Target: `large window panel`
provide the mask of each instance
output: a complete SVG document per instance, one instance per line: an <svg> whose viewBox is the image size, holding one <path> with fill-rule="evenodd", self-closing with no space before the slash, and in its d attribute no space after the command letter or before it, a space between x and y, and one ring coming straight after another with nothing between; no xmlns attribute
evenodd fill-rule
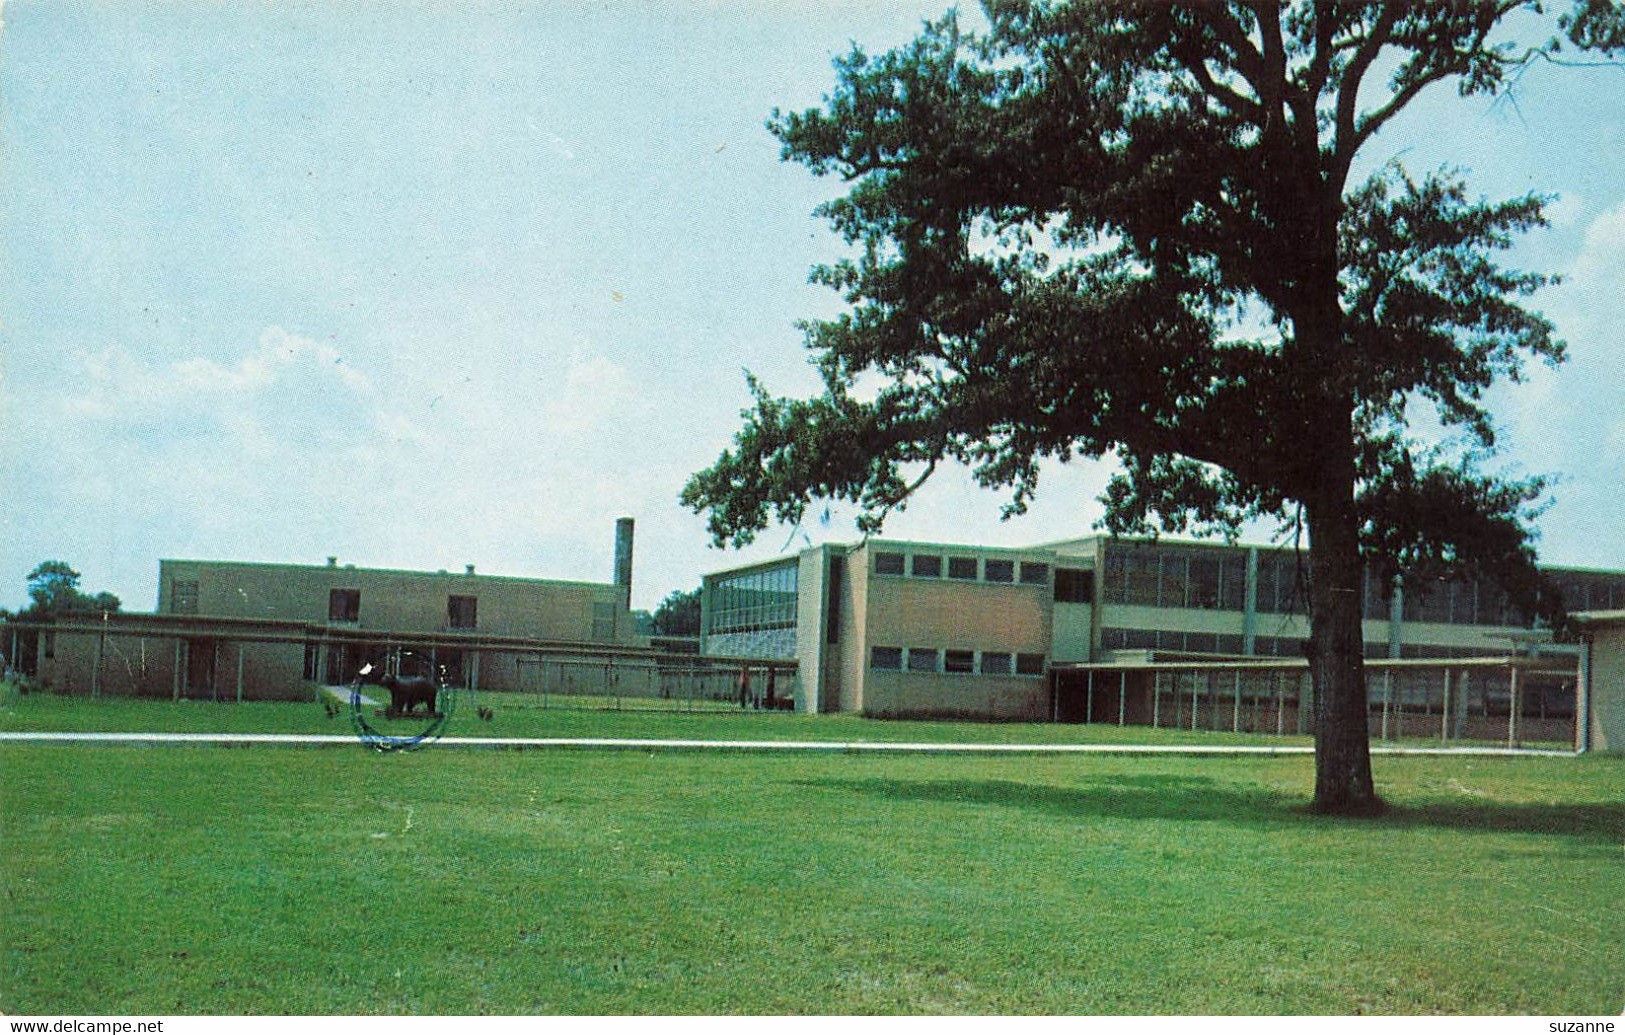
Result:
<svg viewBox="0 0 1625 1035"><path fill-rule="evenodd" d="M1244 611L1246 606L1246 554L1233 552L1222 556L1220 563L1221 572L1219 609L1230 611Z"/></svg>
<svg viewBox="0 0 1625 1035"><path fill-rule="evenodd" d="M937 672L939 667L938 661L939 651L933 648L909 648L907 655L907 669L912 672Z"/></svg>
<svg viewBox="0 0 1625 1035"><path fill-rule="evenodd" d="M1125 556L1125 603L1136 606L1154 607L1158 605L1158 581L1159 559L1155 553L1137 553Z"/></svg>
<svg viewBox="0 0 1625 1035"><path fill-rule="evenodd" d="M1189 591L1186 605L1193 608L1213 610L1219 608L1221 601L1220 588L1221 566L1219 556L1208 555L1194 557L1189 560Z"/></svg>
<svg viewBox="0 0 1625 1035"><path fill-rule="evenodd" d="M1160 573L1158 606L1166 608L1183 608L1189 606L1191 571L1191 558L1185 553L1163 553L1160 559Z"/></svg>
<svg viewBox="0 0 1625 1035"><path fill-rule="evenodd" d="M871 659L871 668L881 670L901 670L903 659L903 648L897 647L874 646L872 650Z"/></svg>

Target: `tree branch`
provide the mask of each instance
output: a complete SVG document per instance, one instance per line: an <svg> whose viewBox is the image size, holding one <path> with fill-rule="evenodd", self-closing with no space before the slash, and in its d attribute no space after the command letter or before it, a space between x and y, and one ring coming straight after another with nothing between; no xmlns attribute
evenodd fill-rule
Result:
<svg viewBox="0 0 1625 1035"><path fill-rule="evenodd" d="M1338 85L1334 150L1336 171L1345 174L1358 147L1351 146L1356 129L1355 124L1359 89L1371 65L1390 39L1399 14L1399 4L1389 4L1382 7L1377 21L1368 31L1349 63Z"/></svg>

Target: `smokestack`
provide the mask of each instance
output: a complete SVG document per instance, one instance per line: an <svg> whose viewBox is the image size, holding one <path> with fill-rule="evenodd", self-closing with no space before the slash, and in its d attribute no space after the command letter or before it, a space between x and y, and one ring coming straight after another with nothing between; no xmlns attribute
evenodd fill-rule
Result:
<svg viewBox="0 0 1625 1035"><path fill-rule="evenodd" d="M626 590L629 605L632 580L632 570L634 527L634 519L630 517L620 517L616 523L613 582Z"/></svg>

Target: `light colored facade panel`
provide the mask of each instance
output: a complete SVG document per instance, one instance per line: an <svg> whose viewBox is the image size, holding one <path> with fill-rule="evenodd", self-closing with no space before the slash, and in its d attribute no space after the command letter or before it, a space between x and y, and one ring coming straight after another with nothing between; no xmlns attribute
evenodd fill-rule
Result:
<svg viewBox="0 0 1625 1035"><path fill-rule="evenodd" d="M1198 632L1242 636L1244 629L1244 615L1238 611L1202 610L1124 605L1106 605L1101 607L1101 624L1105 627L1140 629L1162 629L1175 632ZM1277 635L1265 629L1264 624L1274 629L1276 616L1271 616L1269 620L1260 624L1260 635Z"/></svg>
<svg viewBox="0 0 1625 1035"><path fill-rule="evenodd" d="M828 575L832 551L828 546L805 551L800 555L797 582L797 638L795 644L799 690L796 706L798 711L811 714L820 710L821 689L825 676L827 637L828 593L841 591L838 585L831 587Z"/></svg>
<svg viewBox="0 0 1625 1035"><path fill-rule="evenodd" d="M1406 646L1426 646L1457 650L1467 656L1478 653L1506 653L1509 640L1521 634L1527 635L1527 631L1511 627L1430 623L1408 621L1401 624L1402 644ZM1368 625L1380 624L1383 629L1382 638L1386 640L1389 623L1368 623Z"/></svg>
<svg viewBox="0 0 1625 1035"><path fill-rule="evenodd" d="M1053 609L1051 659L1057 662L1087 662L1092 660L1093 617L1096 609L1090 604L1056 602Z"/></svg>
<svg viewBox="0 0 1625 1035"><path fill-rule="evenodd" d="M308 566L163 560L160 564L159 613L328 622L333 590L350 590L360 594L356 621L335 623L351 628L403 632L470 631L485 635L526 637L549 640L629 644L636 640L622 590L612 585L446 573L425 573L337 566ZM475 622L473 629L452 625L449 604L453 596L474 598ZM177 584L195 585L195 611L178 611Z"/></svg>
<svg viewBox="0 0 1625 1035"><path fill-rule="evenodd" d="M844 567L844 588L841 600L841 627L838 642L838 681L833 697L840 712L863 712L865 705L864 684L869 646L867 627L869 612L868 592L870 581L870 550L866 545L847 555Z"/></svg>
<svg viewBox="0 0 1625 1035"><path fill-rule="evenodd" d="M865 632L871 644L1008 651L1047 654L1051 643L1049 586L1011 586L872 576L868 589L869 615Z"/></svg>
<svg viewBox="0 0 1625 1035"><path fill-rule="evenodd" d="M177 636L144 635L116 630L105 633L67 631L52 633L49 654L43 650L38 673L44 684L62 692L115 696L208 698L222 700L298 700L308 696L304 686L304 646L299 643L252 642L216 632Z"/></svg>
<svg viewBox="0 0 1625 1035"><path fill-rule="evenodd" d="M1596 630L1590 652L1589 725L1589 750L1625 753L1625 622Z"/></svg>
<svg viewBox="0 0 1625 1035"><path fill-rule="evenodd" d="M864 714L877 717L916 718L953 718L1039 721L1049 718L1049 682L1043 677L993 677L976 674L961 675L871 671L867 673Z"/></svg>

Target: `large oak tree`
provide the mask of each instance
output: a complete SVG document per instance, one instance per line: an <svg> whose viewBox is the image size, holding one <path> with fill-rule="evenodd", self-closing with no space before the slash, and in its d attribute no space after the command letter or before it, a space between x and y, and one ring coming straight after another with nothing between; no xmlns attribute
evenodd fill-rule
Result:
<svg viewBox="0 0 1625 1035"><path fill-rule="evenodd" d="M1104 498L1108 530L1229 532L1262 517L1296 525L1308 534L1310 638L1305 646L1316 690L1316 807L1355 813L1378 806L1370 771L1361 636L1362 571L1492 572L1525 606L1539 606L1528 523L1541 483L1500 479L1483 461L1496 443L1484 391L1531 359L1557 363L1563 352L1548 322L1524 304L1547 278L1503 268L1493 257L1542 219L1542 197L1478 201L1449 170L1414 176L1395 163L1357 181L1352 172L1382 128L1432 85L1452 85L1464 95L1506 90L1523 66L1575 47L1617 54L1625 37L1618 5L1588 1L1555 18L1525 17L1540 39L1513 39L1508 15L1530 3L1244 2L1187 4L989 0L984 31L972 33L951 13L902 48L874 57L858 48L837 63L837 86L821 108L772 118L786 157L851 185L822 211L853 247L851 257L813 271L849 303L843 316L805 325L825 386L813 400L775 398L758 383L733 447L684 487L684 504L706 512L716 541L742 543L773 519L795 522L817 497L856 501L869 531L943 460L967 464L985 486L1010 488L1013 513L1032 498L1042 460L1116 455L1121 467ZM1413 425L1419 410L1458 432L1459 449L1424 444Z"/></svg>

